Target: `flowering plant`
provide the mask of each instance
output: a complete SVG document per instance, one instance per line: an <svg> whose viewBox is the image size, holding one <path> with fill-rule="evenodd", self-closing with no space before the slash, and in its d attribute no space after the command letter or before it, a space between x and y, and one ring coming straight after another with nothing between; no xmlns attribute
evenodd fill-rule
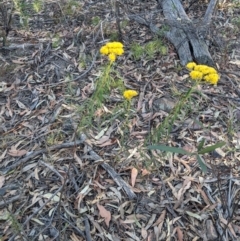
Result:
<svg viewBox="0 0 240 241"><path fill-rule="evenodd" d="M125 91L124 91L123 95L125 99L130 100L134 97L138 95L138 92L134 90L127 90Z"/></svg>
<svg viewBox="0 0 240 241"><path fill-rule="evenodd" d="M219 79L219 75L216 70L212 67L210 67L206 65L197 65L197 64L193 62L189 62L186 66L188 70L190 70L191 71L189 75L194 80L200 81L203 80L211 84L215 85L217 84Z"/></svg>
<svg viewBox="0 0 240 241"><path fill-rule="evenodd" d="M103 55L107 55L110 61L110 62L114 62L116 59L116 57L122 55L124 52L123 48L123 44L119 42L110 42L106 44L100 48L100 53Z"/></svg>

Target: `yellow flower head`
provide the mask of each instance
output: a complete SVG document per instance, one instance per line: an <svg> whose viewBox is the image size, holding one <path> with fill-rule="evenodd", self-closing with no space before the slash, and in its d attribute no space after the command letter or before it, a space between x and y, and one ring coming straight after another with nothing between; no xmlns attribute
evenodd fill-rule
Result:
<svg viewBox="0 0 240 241"><path fill-rule="evenodd" d="M119 46L122 46L121 45L121 43L117 42L113 42L114 49L115 48L123 48ZM120 45L119 45L119 44L120 44Z"/></svg>
<svg viewBox="0 0 240 241"><path fill-rule="evenodd" d="M186 67L190 70L192 70L189 75L194 80L204 80L209 83L212 84L216 85L219 79L219 76L216 70L212 67L210 67L206 65L198 65L193 62L189 62Z"/></svg>
<svg viewBox="0 0 240 241"><path fill-rule="evenodd" d="M204 65L196 65L194 69L196 71L203 72L207 69L205 68L209 66Z"/></svg>
<svg viewBox="0 0 240 241"><path fill-rule="evenodd" d="M195 62L189 62L186 66L187 69L192 70L195 68L196 64Z"/></svg>
<svg viewBox="0 0 240 241"><path fill-rule="evenodd" d="M123 95L125 99L130 100L134 97L138 95L138 92L134 90L127 90L125 91L124 91Z"/></svg>
<svg viewBox="0 0 240 241"><path fill-rule="evenodd" d="M123 44L120 42L115 42L116 49L117 48L123 48Z"/></svg>
<svg viewBox="0 0 240 241"><path fill-rule="evenodd" d="M110 47L108 48L109 54L111 53L114 53L114 48Z"/></svg>
<svg viewBox="0 0 240 241"><path fill-rule="evenodd" d="M206 74L217 74L217 71L212 67L208 67L207 65L207 67L203 73Z"/></svg>
<svg viewBox="0 0 240 241"><path fill-rule="evenodd" d="M125 51L121 48L116 48L114 52L116 55L122 55L124 52Z"/></svg>
<svg viewBox="0 0 240 241"><path fill-rule="evenodd" d="M204 80L210 83L211 84L216 85L217 84L219 79L219 75L217 74L211 74L204 76Z"/></svg>
<svg viewBox="0 0 240 241"><path fill-rule="evenodd" d="M110 53L108 56L110 61L113 62L116 60L116 55L114 53Z"/></svg>
<svg viewBox="0 0 240 241"><path fill-rule="evenodd" d="M202 72L193 70L193 71L190 72L190 77L194 80L200 80L204 77L203 76Z"/></svg>
<svg viewBox="0 0 240 241"><path fill-rule="evenodd" d="M119 42L109 42L105 45L109 48L123 48L123 44Z"/></svg>
<svg viewBox="0 0 240 241"><path fill-rule="evenodd" d="M109 48L112 48L113 47L113 43L112 42L108 42L108 44L107 42L105 46Z"/></svg>
<svg viewBox="0 0 240 241"><path fill-rule="evenodd" d="M102 46L100 49L100 53L104 55L108 55L109 53L109 48L106 46Z"/></svg>
<svg viewBox="0 0 240 241"><path fill-rule="evenodd" d="M123 48L123 44L119 42L108 42L108 43L100 48L100 53L104 55L108 55L110 61L113 62L116 60L116 56L118 55L119 56L123 54L124 52Z"/></svg>

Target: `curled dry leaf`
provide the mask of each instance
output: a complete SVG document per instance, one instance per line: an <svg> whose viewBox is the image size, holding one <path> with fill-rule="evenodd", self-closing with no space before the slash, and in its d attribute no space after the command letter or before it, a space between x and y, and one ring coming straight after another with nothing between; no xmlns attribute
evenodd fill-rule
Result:
<svg viewBox="0 0 240 241"><path fill-rule="evenodd" d="M108 140L109 142L110 136L107 136L105 135L103 136L96 141L95 144L97 145L101 145L107 142Z"/></svg>
<svg viewBox="0 0 240 241"><path fill-rule="evenodd" d="M154 226L156 226L160 224L163 224L163 222L165 218L166 214L166 211L165 208L160 216L153 225Z"/></svg>
<svg viewBox="0 0 240 241"><path fill-rule="evenodd" d="M0 92L4 92L7 88L7 83L2 81L0 83Z"/></svg>
<svg viewBox="0 0 240 241"><path fill-rule="evenodd" d="M109 227L109 223L111 219L111 215L110 211L106 210L105 207L104 207L101 205L97 203L97 208L98 206L100 216L103 218L104 218L105 222L107 226L108 227Z"/></svg>
<svg viewBox="0 0 240 241"><path fill-rule="evenodd" d="M82 169L83 163L81 159L77 154L75 150L74 154L74 158L80 166Z"/></svg>
<svg viewBox="0 0 240 241"><path fill-rule="evenodd" d="M135 186L136 178L138 174L138 170L136 168L132 168L131 173L131 184L133 188Z"/></svg>
<svg viewBox="0 0 240 241"><path fill-rule="evenodd" d="M188 190L189 189L191 185L191 181L186 179L185 181L184 179L183 186L184 187L180 188L179 192L178 190L177 199L180 200L182 196L183 196L187 189Z"/></svg>
<svg viewBox="0 0 240 241"><path fill-rule="evenodd" d="M240 60L236 60L232 61L229 61L229 63L236 65L240 67Z"/></svg>
<svg viewBox="0 0 240 241"><path fill-rule="evenodd" d="M10 156L19 157L24 156L27 152L27 150L22 149L24 150L17 150L15 146L12 146L8 153Z"/></svg>
<svg viewBox="0 0 240 241"><path fill-rule="evenodd" d="M97 146L102 147L103 147L112 145L116 143L117 143L117 139L115 138L111 138L111 139L100 145Z"/></svg>
<svg viewBox="0 0 240 241"><path fill-rule="evenodd" d="M4 159L7 152L7 149L5 149L5 151L1 154L0 158L0 162Z"/></svg>
<svg viewBox="0 0 240 241"><path fill-rule="evenodd" d="M146 229L142 227L141 232L141 236L142 234L143 239L146 239L148 235L147 230Z"/></svg>
<svg viewBox="0 0 240 241"><path fill-rule="evenodd" d="M82 239L73 233L70 235L71 241L81 241Z"/></svg>
<svg viewBox="0 0 240 241"><path fill-rule="evenodd" d="M147 169L143 169L141 170L142 172L142 176L149 175L150 173Z"/></svg>
<svg viewBox="0 0 240 241"><path fill-rule="evenodd" d="M177 233L178 241L183 241L183 234L179 226L177 226L176 229Z"/></svg>
<svg viewBox="0 0 240 241"><path fill-rule="evenodd" d="M234 237L235 238L237 238L236 234L232 226L231 221L230 223L225 219L222 217L220 217L220 222L223 223L223 224L228 226L228 228Z"/></svg>
<svg viewBox="0 0 240 241"><path fill-rule="evenodd" d="M141 240L136 236L137 235L133 232L124 232L132 238L132 240L139 241Z"/></svg>
<svg viewBox="0 0 240 241"><path fill-rule="evenodd" d="M156 214L152 214L152 215L147 224L145 227L146 231L147 230L151 227L153 223L156 218Z"/></svg>
<svg viewBox="0 0 240 241"><path fill-rule="evenodd" d="M5 177L4 176L0 176L0 188L2 188L2 186L3 186L5 181Z"/></svg>

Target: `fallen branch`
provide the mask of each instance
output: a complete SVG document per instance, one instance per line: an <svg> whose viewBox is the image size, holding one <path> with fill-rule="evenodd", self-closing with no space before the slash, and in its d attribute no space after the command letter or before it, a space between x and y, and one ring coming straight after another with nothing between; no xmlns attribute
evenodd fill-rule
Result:
<svg viewBox="0 0 240 241"><path fill-rule="evenodd" d="M79 140L73 142L60 144L61 145L55 145L48 148L39 150L32 153L25 157L25 158L21 159L10 166L7 167L3 169L0 169L0 174L5 174L13 170L19 166L20 165L27 162L28 161L33 159L37 156L41 154L47 153L47 152L61 149L66 148L70 148L75 147L81 144L86 144L85 139L86 141L86 137L83 133ZM135 199L137 195L133 192L131 188L115 171L108 163L104 162L104 160L92 150L90 146L88 146L89 150L89 155L90 153L89 159L91 159L98 162L102 162L100 164L109 174L117 184L119 187L123 188L127 195L128 195L129 199ZM41 164L48 165L45 163L41 162ZM49 164L47 168L50 168Z"/></svg>
<svg viewBox="0 0 240 241"><path fill-rule="evenodd" d="M30 222L33 217L39 213L40 213L41 210L56 196L63 188L63 186L60 186L58 190L57 188L57 191L54 192L45 203L33 212L25 221L22 225L22 228ZM16 235L15 233L9 240L9 241L13 241L15 239ZM83 236L85 239L84 233Z"/></svg>
<svg viewBox="0 0 240 241"><path fill-rule="evenodd" d="M12 203L16 201L20 201L19 200L21 196L20 194L18 195L17 195L5 201L3 200L4 201L0 201L0 207L1 209L7 206L7 205Z"/></svg>
<svg viewBox="0 0 240 241"><path fill-rule="evenodd" d="M158 1L162 8L165 19L164 21L170 28L169 30L164 32L164 36L172 43L177 50L181 65L185 66L188 62L195 61L200 64L204 64L215 67L215 64L208 50L208 46L206 44L204 40L208 28L210 24L211 18L217 2L219 0L211 0L208 7L203 20L198 22L200 26L194 25L187 15L182 5L179 0L158 0ZM158 35L161 31L156 25L150 22L139 16L127 14L129 18L134 20L139 23L149 27L152 32Z"/></svg>
<svg viewBox="0 0 240 241"><path fill-rule="evenodd" d="M65 143L57 145L54 145L48 148L35 151L25 157L26 158L21 159L10 166L7 167L3 169L0 169L0 173L5 174L13 170L19 166L20 165L27 162L27 161L31 160L37 156L41 154L47 153L47 152L61 149L66 148L70 148L75 147L79 145L84 143L85 140L80 139L80 140L75 141L73 142Z"/></svg>
<svg viewBox="0 0 240 241"><path fill-rule="evenodd" d="M89 154L90 154L88 158L98 162L100 162L100 164L109 174L119 187L123 188L123 189L126 193L128 195L129 199L134 199L137 197L135 193L132 190L129 184L125 182L113 168L107 163L98 155L91 149L89 149Z"/></svg>

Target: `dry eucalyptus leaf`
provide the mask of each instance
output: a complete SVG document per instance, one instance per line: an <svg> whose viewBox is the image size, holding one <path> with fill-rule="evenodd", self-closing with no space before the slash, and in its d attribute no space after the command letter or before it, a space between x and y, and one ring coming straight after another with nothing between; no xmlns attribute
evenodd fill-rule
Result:
<svg viewBox="0 0 240 241"><path fill-rule="evenodd" d="M8 153L10 156L19 157L24 156L27 152L27 150L22 149L24 150L17 150L15 146L11 146L11 148Z"/></svg>
<svg viewBox="0 0 240 241"><path fill-rule="evenodd" d="M100 216L103 218L104 218L105 222L107 226L108 227L109 227L109 223L111 219L111 215L110 211L106 210L105 207L104 207L101 205L97 203L97 208L98 206Z"/></svg>
<svg viewBox="0 0 240 241"><path fill-rule="evenodd" d="M142 239L146 239L148 235L147 230L146 229L142 227L141 232L141 236L144 238Z"/></svg>
<svg viewBox="0 0 240 241"><path fill-rule="evenodd" d="M178 239L178 241L183 241L183 232L181 230L179 226L176 227L176 228Z"/></svg>
<svg viewBox="0 0 240 241"><path fill-rule="evenodd" d="M0 176L0 188L2 188L2 186L3 186L5 181L5 177L4 176Z"/></svg>
<svg viewBox="0 0 240 241"><path fill-rule="evenodd" d="M136 168L132 168L131 173L131 184L133 188L135 186L136 178L138 174L138 170Z"/></svg>

